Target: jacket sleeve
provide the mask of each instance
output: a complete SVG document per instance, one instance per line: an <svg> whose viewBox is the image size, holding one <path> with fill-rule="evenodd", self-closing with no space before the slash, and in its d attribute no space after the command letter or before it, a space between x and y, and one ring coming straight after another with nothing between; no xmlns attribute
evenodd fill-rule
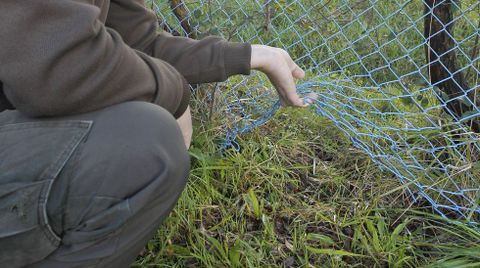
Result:
<svg viewBox="0 0 480 268"><path fill-rule="evenodd" d="M114 104L131 100L139 100L153 102L163 107L177 117L183 113L188 104L189 91L186 81L178 71L166 62L130 48L116 31L105 26L99 19L100 9L85 0L1 0L0 5L0 81L2 81L4 94L16 109L31 116L50 116L74 114L96 110Z"/></svg>
<svg viewBox="0 0 480 268"><path fill-rule="evenodd" d="M152 56L166 61L171 64L186 78L189 83L196 83L217 82L226 80L229 76L237 74L250 74L251 45L247 43L239 43L229 42L217 37L209 37L199 41L181 37L175 37L165 32L158 33L158 23L155 14L145 6L144 0L112 0L106 24L120 33L127 44Z"/></svg>

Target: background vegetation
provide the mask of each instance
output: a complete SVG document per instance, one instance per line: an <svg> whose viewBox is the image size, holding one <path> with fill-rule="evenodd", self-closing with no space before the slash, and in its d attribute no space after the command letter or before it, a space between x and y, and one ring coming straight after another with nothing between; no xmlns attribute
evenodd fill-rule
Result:
<svg viewBox="0 0 480 268"><path fill-rule="evenodd" d="M231 114L229 103L242 98L257 98L247 109L253 110L257 107L271 108L271 95L257 88L271 88L263 76L255 75L247 80L241 77L232 78L228 83L198 86L192 103L195 129L194 140L191 148L192 168L188 185L176 208L136 262L136 266L175 267L480 267L480 232L478 227L443 218L433 211L429 203L422 199L413 202L405 185L390 173L380 170L367 153L353 144L350 133L343 131L332 121L308 110L282 108L264 125L238 137L240 151L219 149L227 130L240 119ZM346 96L375 102L357 102L350 106L367 112L360 119L382 126L402 126L407 120L417 127L427 127L431 118L448 121L433 90L429 87L423 43L422 1L325 0L284 0L268 1L234 0L185 1L194 29L199 38L209 35L221 35L230 40L269 44L287 49L308 72L308 79L337 82L348 80L348 85L366 90L344 92L333 97L348 104ZM466 19L458 20L455 32L459 50L459 61L465 68L469 84L479 86L478 38L480 3L474 0L457 1ZM479 187L480 167L473 158L459 159L469 151L467 147L449 154L452 165L472 164L470 169L458 175L456 184L466 187ZM433 140L446 147L451 138L442 130L421 134L390 132L388 136L423 149ZM150 2L167 25L182 34L182 29L167 2ZM427 179L436 178L448 189L447 181L442 173L434 174L435 166L417 173L431 172ZM432 155L415 153L422 164L432 161ZM380 117L376 110L388 113L397 109L403 113ZM373 133L360 125L355 129L360 133ZM392 97L378 98L387 91ZM428 115L422 114L422 109L430 108ZM480 196L474 192L472 198L480 201ZM327 92L332 88L318 88ZM252 97L251 88L257 89Z"/></svg>

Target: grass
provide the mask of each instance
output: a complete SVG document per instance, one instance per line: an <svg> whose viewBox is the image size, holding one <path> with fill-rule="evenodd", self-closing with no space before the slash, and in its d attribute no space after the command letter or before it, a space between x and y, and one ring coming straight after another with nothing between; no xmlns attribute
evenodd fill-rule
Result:
<svg viewBox="0 0 480 268"><path fill-rule="evenodd" d="M352 142L351 136L366 143L370 152L376 154L396 155L412 167L412 155L425 170L415 171L415 181L448 189L459 185L463 188L479 188L480 166L470 144L472 136L461 129L442 110L436 93L428 84L422 43L423 20L409 20L422 17L423 7L419 1L315 0L277 0L270 3L270 15L258 4L264 1L205 0L200 7L196 1L186 1L202 35L221 35L228 39L270 44L286 48L299 63L309 70L307 77L341 84L340 80L348 79L346 88L318 88L337 102L325 107L338 123L352 124L338 109L340 104L349 104L341 108L360 123L349 130L341 129L332 121L308 110L282 108L270 121L238 139L240 152L230 149L220 152L219 147L227 128L236 120L249 121L237 113L248 105L243 101L234 116L226 112L226 102L262 95L269 86L261 76L253 76L247 81L235 76L228 84L200 86L193 102L195 133L191 150L192 168L188 184L175 209L147 246L145 254L137 259L135 266L151 267L480 267L480 227L441 218L423 198L413 203L405 186L391 173L380 170L378 165ZM459 61L463 67L478 47L474 33L475 25L480 25L480 4L474 0L463 0L460 6L467 19L458 20L454 36L462 52ZM478 85L480 60L475 60L465 71L469 85ZM392 126L400 129L408 123L417 128L429 128L433 123L443 125L438 129L415 132L387 129ZM176 22L168 14L169 6L158 2L165 19L174 26ZM447 177L444 165L463 168L453 178ZM479 202L478 192L468 192L470 202ZM264 106L267 97L255 99L256 108ZM440 204L446 197L428 192ZM357 134L386 135L382 140ZM399 172L410 171L395 163L391 163ZM468 220L478 220L479 214L468 214ZM371 129L364 123L375 123L380 129ZM236 92L225 99L219 92ZM392 149L389 138L401 146ZM432 153L427 150L433 146L442 149ZM217 91L212 100L211 93L215 87ZM391 68L380 68L388 63Z"/></svg>
<svg viewBox="0 0 480 268"><path fill-rule="evenodd" d="M174 267L398 267L480 267L480 232L467 226L443 219L421 204L412 204L405 190L396 178L379 170L375 164L362 152L351 147L350 141L330 122L306 110L283 109L265 125L240 138L241 152L225 150L224 155L219 155L215 141L219 136L219 130L214 124L204 123L195 127L196 135L191 150L192 168L188 186L171 215L160 229L157 236L149 242L145 255L137 260L136 266ZM207 120L197 114L195 122Z"/></svg>

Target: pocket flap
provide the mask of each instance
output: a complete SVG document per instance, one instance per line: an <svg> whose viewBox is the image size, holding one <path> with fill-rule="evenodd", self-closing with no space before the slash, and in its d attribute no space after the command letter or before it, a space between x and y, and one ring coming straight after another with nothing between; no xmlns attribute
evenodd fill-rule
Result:
<svg viewBox="0 0 480 268"><path fill-rule="evenodd" d="M31 182L34 175L36 180L48 180L56 177L80 141L88 132L92 123L89 121L42 121L35 122L12 124L0 127L0 184L15 182Z"/></svg>
<svg viewBox="0 0 480 268"><path fill-rule="evenodd" d="M38 122L13 124L0 127L0 262L10 267L21 267L45 258L58 247L60 239L52 230L48 224L46 204L52 184L82 140L87 134L92 123L88 121L40 121Z"/></svg>

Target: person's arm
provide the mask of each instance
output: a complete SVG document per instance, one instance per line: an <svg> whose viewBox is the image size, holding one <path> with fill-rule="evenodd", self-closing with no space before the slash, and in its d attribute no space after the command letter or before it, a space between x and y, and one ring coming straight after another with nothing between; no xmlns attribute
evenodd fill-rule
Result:
<svg viewBox="0 0 480 268"><path fill-rule="evenodd" d="M287 52L281 49L259 45L251 45L247 43L237 43L229 42L217 37L209 37L199 41L181 37L175 37L165 32L158 33L157 19L154 13L145 6L144 0L112 0L106 24L119 32L127 44L152 56L165 60L171 64L186 78L189 83L197 83L222 81L235 74L249 74L251 69L256 69L265 73L273 83L285 105L300 107L305 105L296 92L294 79L303 79L304 71L295 64Z"/></svg>
<svg viewBox="0 0 480 268"><path fill-rule="evenodd" d="M0 81L2 81L4 94L16 109L31 116L48 116L74 114L96 110L114 104L131 100L139 100L153 102L165 108L177 117L183 114L188 104L189 91L185 79L170 64L137 51L125 44L120 34L104 25L99 19L100 9L84 0L1 0L0 5Z"/></svg>
<svg viewBox="0 0 480 268"><path fill-rule="evenodd" d="M293 61L288 53L282 49L261 45L252 45L251 68L264 72L269 78L277 90L283 104L286 105L296 107L307 107L316 97L316 95L312 93L306 96L307 98L305 103L296 93L295 79L303 79L306 73ZM184 137L185 145L189 148L192 136L192 122L189 109L187 107L187 110L177 121Z"/></svg>
<svg viewBox="0 0 480 268"><path fill-rule="evenodd" d="M106 25L118 31L127 44L154 57L164 60L173 65L187 80L190 84L225 81L229 76L237 74L250 74L251 46L247 43L240 43L228 42L223 39L216 37L208 37L202 40L193 40L188 38L172 36L168 33L164 32L158 32L158 22L154 13L145 6L144 0L112 0L107 19Z"/></svg>

